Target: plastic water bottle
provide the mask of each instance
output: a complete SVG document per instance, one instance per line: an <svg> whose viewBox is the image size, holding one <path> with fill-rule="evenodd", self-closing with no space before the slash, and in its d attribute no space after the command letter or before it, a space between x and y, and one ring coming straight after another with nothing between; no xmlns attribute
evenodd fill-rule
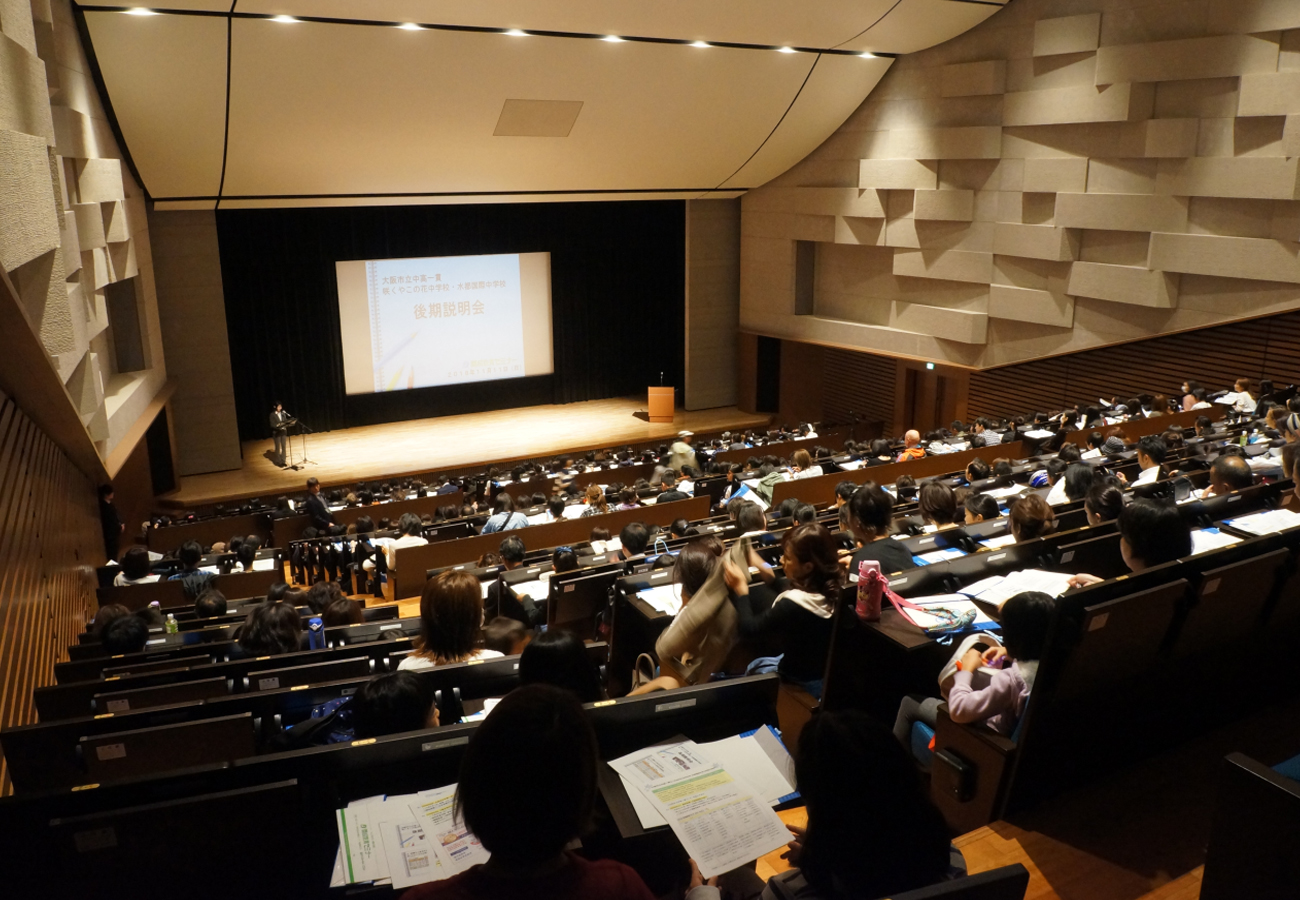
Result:
<svg viewBox="0 0 1300 900"><path fill-rule="evenodd" d="M179 630L179 625L174 615L174 614L169 613L166 618L165 623L165 632L168 634L176 634Z"/></svg>

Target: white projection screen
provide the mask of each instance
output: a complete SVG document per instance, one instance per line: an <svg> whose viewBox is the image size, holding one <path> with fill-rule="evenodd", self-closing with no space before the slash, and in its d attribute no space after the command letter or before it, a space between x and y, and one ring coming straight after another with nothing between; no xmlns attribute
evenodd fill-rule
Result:
<svg viewBox="0 0 1300 900"><path fill-rule="evenodd" d="M550 267L550 253L538 253L336 261L346 394L352 395L551 374L553 370Z"/></svg>

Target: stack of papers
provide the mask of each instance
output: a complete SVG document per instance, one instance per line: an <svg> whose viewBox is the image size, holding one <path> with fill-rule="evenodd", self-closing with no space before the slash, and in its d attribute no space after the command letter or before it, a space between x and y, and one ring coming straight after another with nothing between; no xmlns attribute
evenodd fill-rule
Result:
<svg viewBox="0 0 1300 900"><path fill-rule="evenodd" d="M487 860L490 854L453 814L455 784L414 794L395 796L380 795L355 801L335 813L340 845L331 882L332 887L358 883L390 883L394 889L401 890L414 885L449 878Z"/></svg>
<svg viewBox="0 0 1300 900"><path fill-rule="evenodd" d="M1033 439L1046 439L1054 436L1055 431L1041 430L1032 430L1024 432L1024 436Z"/></svg>
<svg viewBox="0 0 1300 900"><path fill-rule="evenodd" d="M842 471L853 471L859 469L864 463L860 460L852 460L837 464Z"/></svg>
<svg viewBox="0 0 1300 900"><path fill-rule="evenodd" d="M1300 525L1300 513L1296 513L1286 509L1277 509L1257 513L1227 520L1223 523L1235 529L1257 536L1276 533Z"/></svg>
<svg viewBox="0 0 1300 900"><path fill-rule="evenodd" d="M680 584L670 583L638 590L637 596L659 612L674 616L680 612L682 605L680 593Z"/></svg>
<svg viewBox="0 0 1300 900"><path fill-rule="evenodd" d="M1045 593L1051 596L1060 596L1070 588L1070 575L1035 569L1029 569L1011 573L1005 576L992 576L960 589L959 594L993 604L999 608L1011 597L1023 592L1034 591Z"/></svg>
<svg viewBox="0 0 1300 900"><path fill-rule="evenodd" d="M1192 545L1192 555L1198 554L1239 543L1241 539L1222 532L1216 527L1191 531Z"/></svg>
<svg viewBox="0 0 1300 900"><path fill-rule="evenodd" d="M1007 487L994 489L983 491L982 493L995 499L1000 499L1017 495L1023 493L1029 489L1027 485L1021 485L1017 484Z"/></svg>
<svg viewBox="0 0 1300 900"><path fill-rule="evenodd" d="M791 834L771 807L793 795L791 760L770 726L746 734L702 745L683 739L637 751L607 763L619 774L644 828L667 824L707 879L752 861L789 843Z"/></svg>

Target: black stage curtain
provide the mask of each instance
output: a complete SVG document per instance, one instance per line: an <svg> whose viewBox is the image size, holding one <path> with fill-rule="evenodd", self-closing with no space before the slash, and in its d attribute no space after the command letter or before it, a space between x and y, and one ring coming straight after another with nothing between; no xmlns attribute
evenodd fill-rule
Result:
<svg viewBox="0 0 1300 900"><path fill-rule="evenodd" d="M268 437L268 415L276 400L316 431L427 417L639 394L663 372L666 384L684 384L685 214L684 201L631 201L625 202L247 210L223 210L216 213L233 378L242 441ZM348 397L344 387L335 262L341 260L536 252L551 253L554 375Z"/></svg>

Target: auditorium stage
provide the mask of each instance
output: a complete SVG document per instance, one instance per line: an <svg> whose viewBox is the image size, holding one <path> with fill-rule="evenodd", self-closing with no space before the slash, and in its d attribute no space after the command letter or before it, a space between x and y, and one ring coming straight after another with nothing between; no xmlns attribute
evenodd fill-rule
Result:
<svg viewBox="0 0 1300 900"><path fill-rule="evenodd" d="M159 498L162 508L182 509L251 496L270 497L302 489L306 478L314 475L325 485L508 460L542 458L564 453L611 447L672 436L684 429L700 433L765 426L773 417L742 412L732 406L691 412L679 409L672 424L651 424L634 414L645 409L644 397L539 406L415 420L340 430L307 436L309 464L297 471L278 468L266 457L272 446L270 438L242 443L243 465L238 470L182 477L178 489ZM295 457L300 453L301 438L293 438Z"/></svg>

